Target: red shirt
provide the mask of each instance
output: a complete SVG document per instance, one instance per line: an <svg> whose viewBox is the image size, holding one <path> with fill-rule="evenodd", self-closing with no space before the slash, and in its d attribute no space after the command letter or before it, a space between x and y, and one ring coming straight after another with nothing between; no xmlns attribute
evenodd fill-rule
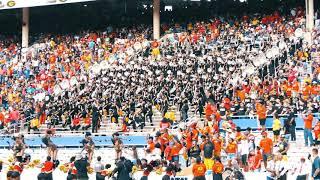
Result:
<svg viewBox="0 0 320 180"><path fill-rule="evenodd" d="M23 167L19 165L14 165L13 169L15 170L13 171L16 171L20 173L20 175L23 171Z"/></svg>
<svg viewBox="0 0 320 180"><path fill-rule="evenodd" d="M49 161L46 161L43 165L42 169L41 167L41 172L45 172L49 173L53 170L53 166L54 166L53 162Z"/></svg>
<svg viewBox="0 0 320 180"><path fill-rule="evenodd" d="M75 126L80 125L80 118L77 117L73 119L73 125L77 125Z"/></svg>
<svg viewBox="0 0 320 180"><path fill-rule="evenodd" d="M315 139L317 140L320 138L318 138L320 134L320 123L317 123L315 127L314 126Z"/></svg>

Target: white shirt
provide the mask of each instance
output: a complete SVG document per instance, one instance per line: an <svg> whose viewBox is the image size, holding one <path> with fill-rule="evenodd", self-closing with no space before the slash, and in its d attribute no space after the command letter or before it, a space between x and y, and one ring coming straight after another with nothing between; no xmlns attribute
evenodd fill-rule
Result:
<svg viewBox="0 0 320 180"><path fill-rule="evenodd" d="M267 166L266 170L267 169L273 171L277 170L276 169L276 165L274 161L272 160L270 161L268 161ZM271 177L271 174L268 170L268 176Z"/></svg>
<svg viewBox="0 0 320 180"><path fill-rule="evenodd" d="M310 173L308 172L311 172L310 166L311 167L309 163L305 162L304 163L300 162L298 162L295 167L295 172L293 172L297 175L305 175Z"/></svg>
<svg viewBox="0 0 320 180"><path fill-rule="evenodd" d="M239 145L239 151L241 155L249 154L249 144L247 140L241 140L241 143Z"/></svg>

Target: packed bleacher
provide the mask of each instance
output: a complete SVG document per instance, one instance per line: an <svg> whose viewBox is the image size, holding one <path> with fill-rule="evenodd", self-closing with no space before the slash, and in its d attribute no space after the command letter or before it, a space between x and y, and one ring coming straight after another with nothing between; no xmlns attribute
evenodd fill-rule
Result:
<svg viewBox="0 0 320 180"><path fill-rule="evenodd" d="M67 173L68 179L88 178L87 171L96 173L96 179L106 179L114 176L118 179L129 179L130 174L137 179L156 177L160 179L169 179L173 176L195 177L193 179L226 179L230 178L243 179L246 173L263 172L271 179L281 179L306 175L320 177L320 164L317 148L311 151L308 146L318 147L320 130L319 115L319 57L320 47L317 43L320 38L318 31L314 31L314 44L308 44L304 39L305 23L303 10L298 8L295 12L289 15L281 15L278 11L266 16L256 15L233 18L214 17L205 21L166 25L161 28L167 33L158 41L150 40L150 27L144 26L129 28L115 29L109 26L106 31L80 33L76 35L38 36L30 48L24 50L13 40L0 41L0 58L1 106L0 121L3 134L34 132L46 137L35 141L46 146L50 157L43 164L37 159L25 158L25 150L30 149L22 136L15 137L12 148L14 159L1 163L8 165L10 173L23 176L24 171L37 167L42 169L37 179L49 179L54 169ZM79 155L68 162L59 158L59 147L68 147L63 138L58 141L53 138L62 130L61 134L72 132L87 132L82 142L69 142L73 147L84 146ZM133 133L144 130L146 126L153 127L146 142L138 145L146 147L138 155L136 147L131 145L135 138L124 142L119 134ZM110 161L105 165L91 157L95 146L114 146L116 164ZM306 151L298 164L291 163L297 159L288 155L294 147L300 148L300 144ZM111 144L108 140L90 137L98 133L106 133L113 132ZM309 161L313 164L319 163L312 172L299 170L300 167L309 166ZM304 131L304 142L298 144L296 136L301 136L296 130L297 126ZM128 162L123 156L129 154L123 150L128 143L132 150L132 156ZM142 177L135 175L138 171L143 172ZM155 116L159 116L161 121L155 121ZM252 119L252 126L245 120ZM102 130L102 123L108 127ZM49 130L43 131L43 125ZM35 142L33 147L39 146Z"/></svg>

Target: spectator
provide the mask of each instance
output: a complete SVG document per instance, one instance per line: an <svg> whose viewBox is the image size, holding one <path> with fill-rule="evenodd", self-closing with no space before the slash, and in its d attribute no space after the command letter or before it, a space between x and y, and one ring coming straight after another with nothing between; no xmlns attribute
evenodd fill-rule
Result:
<svg viewBox="0 0 320 180"><path fill-rule="evenodd" d="M313 179L315 180L319 180L320 178L320 160L318 154L318 150L319 149L316 148L312 149L312 172L311 174Z"/></svg>
<svg viewBox="0 0 320 180"><path fill-rule="evenodd" d="M101 158L99 155L97 158L97 161L94 166L94 170L96 173L96 180L104 180L105 178L106 177L102 175L102 171L104 170L104 166L101 162Z"/></svg>
<svg viewBox="0 0 320 180"><path fill-rule="evenodd" d="M291 135L291 141L296 141L296 132L295 134L296 128L295 113L294 108L291 108L289 112L289 114L287 120L285 124L286 131L289 131Z"/></svg>
<svg viewBox="0 0 320 180"><path fill-rule="evenodd" d="M277 143L278 141L281 129L281 122L277 113L274 114L273 126L272 124L273 132L274 136L273 136L274 138L273 139L274 143Z"/></svg>
<svg viewBox="0 0 320 180"><path fill-rule="evenodd" d="M305 162L305 158L301 158L299 162L296 167L295 166L294 172L297 176L296 180L307 180L308 175L310 174L307 167L308 167L307 163Z"/></svg>
<svg viewBox="0 0 320 180"><path fill-rule="evenodd" d="M193 165L192 170L194 177L193 179L196 180L203 180L207 179L205 177L205 172L207 171L206 166L202 162L200 157L196 158L196 163Z"/></svg>
<svg viewBox="0 0 320 180"><path fill-rule="evenodd" d="M304 134L305 146L310 146L308 145L312 146L314 144L312 134L312 128L313 116L310 110L309 109L307 116L304 116L302 117L304 121ZM309 140L309 144L308 142Z"/></svg>
<svg viewBox="0 0 320 180"><path fill-rule="evenodd" d="M273 151L273 142L269 137L268 139L268 135L267 132L262 132L262 137L263 137L260 141L260 143L259 147L261 147L262 151L263 160L264 164L264 167L267 167L267 159L272 155Z"/></svg>
<svg viewBox="0 0 320 180"><path fill-rule="evenodd" d="M215 160L215 162L212 168L213 175L213 179L216 180L222 180L223 178L222 179L222 174L224 170L224 167L222 163L221 164L221 160L220 157L216 157Z"/></svg>

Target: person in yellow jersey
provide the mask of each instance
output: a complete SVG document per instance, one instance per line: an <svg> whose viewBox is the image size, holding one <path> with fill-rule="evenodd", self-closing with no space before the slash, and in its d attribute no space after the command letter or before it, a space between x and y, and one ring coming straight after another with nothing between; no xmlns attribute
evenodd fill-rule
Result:
<svg viewBox="0 0 320 180"><path fill-rule="evenodd" d="M276 143L278 141L281 129L281 122L277 113L275 113L274 116L273 125L272 125L274 137L273 141Z"/></svg>

